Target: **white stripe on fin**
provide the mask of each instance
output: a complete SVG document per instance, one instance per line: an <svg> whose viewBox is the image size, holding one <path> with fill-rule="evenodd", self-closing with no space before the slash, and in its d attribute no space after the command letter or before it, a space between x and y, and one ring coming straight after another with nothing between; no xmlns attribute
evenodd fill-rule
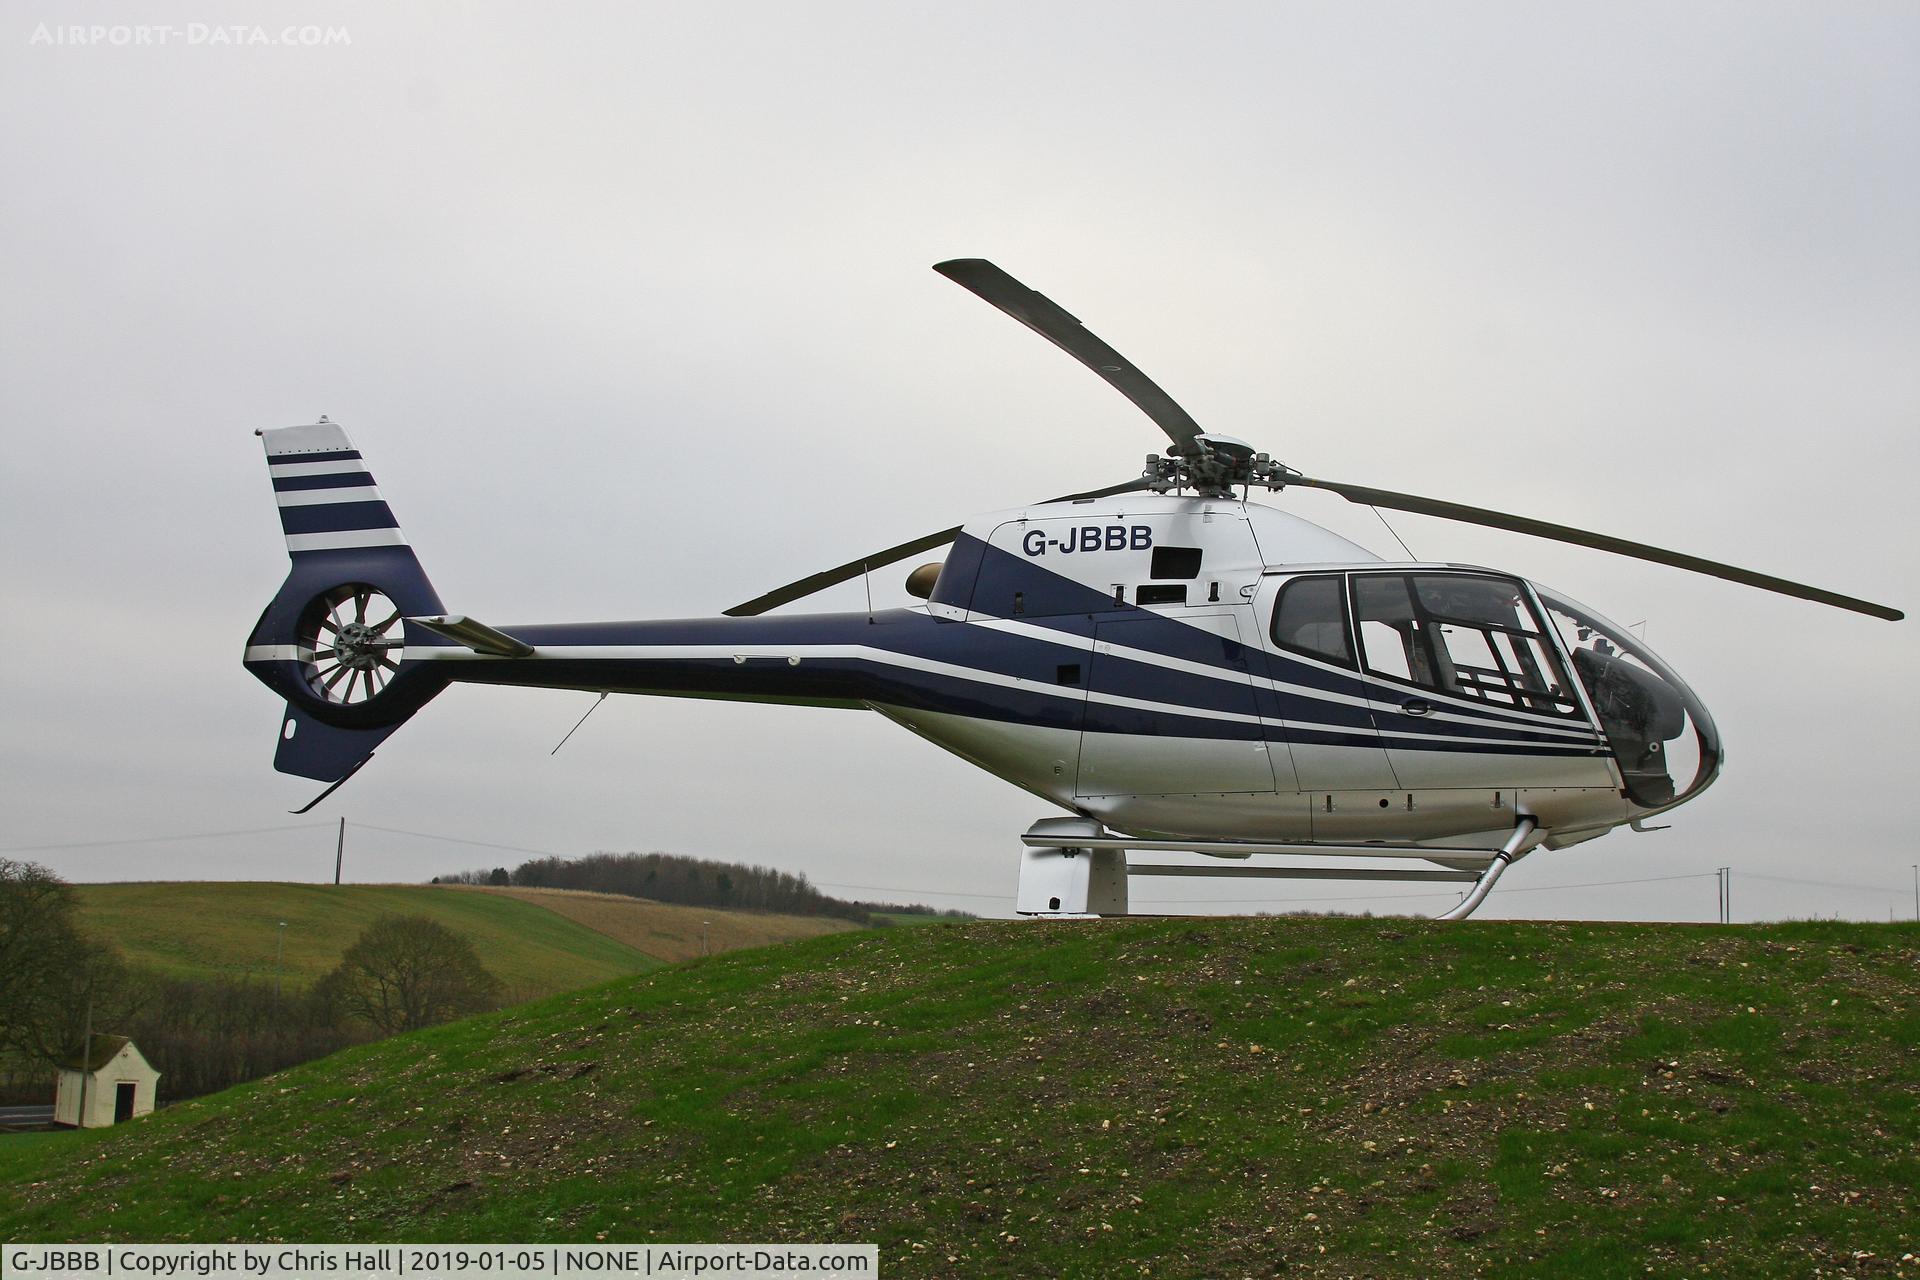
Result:
<svg viewBox="0 0 1920 1280"><path fill-rule="evenodd" d="M272 478L282 478L367 472L367 468L362 460L355 459L328 462L274 463L270 461L269 473Z"/></svg>
<svg viewBox="0 0 1920 1280"><path fill-rule="evenodd" d="M404 536L398 528L370 529L285 535L289 552L303 552L408 545Z"/></svg>
<svg viewBox="0 0 1920 1280"><path fill-rule="evenodd" d="M285 491L276 493L277 506L286 507L358 502L382 501L377 489L370 485L351 485L331 488Z"/></svg>

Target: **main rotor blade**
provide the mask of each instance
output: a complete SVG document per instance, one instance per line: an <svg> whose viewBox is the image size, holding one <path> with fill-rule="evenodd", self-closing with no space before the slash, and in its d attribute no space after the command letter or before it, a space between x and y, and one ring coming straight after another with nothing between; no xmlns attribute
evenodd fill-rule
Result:
<svg viewBox="0 0 1920 1280"><path fill-rule="evenodd" d="M836 567L807 576L724 611L724 616L740 617L755 616L860 576L865 573L950 542L962 531L960 525L899 544ZM1047 501L1062 502L1103 497L1145 488L1148 482L1145 478L1135 478L1124 483L1089 492L1061 496Z"/></svg>
<svg viewBox="0 0 1920 1280"><path fill-rule="evenodd" d="M1354 503L1406 511L1507 530L1598 549L1712 576L1717 578L1889 620L1901 620L1906 615L1900 610L1800 583L1637 542L1493 510L1385 490L1302 477L1286 483L1329 490Z"/></svg>
<svg viewBox="0 0 1920 1280"><path fill-rule="evenodd" d="M833 568L810 575L723 611L724 616L741 617L758 615L777 607L855 578L872 569L891 564L907 557L951 542L962 530L958 526L905 542Z"/></svg>
<svg viewBox="0 0 1920 1280"><path fill-rule="evenodd" d="M1190 452L1201 429L1194 419L1151 379L1052 300L1025 285L994 264L984 259L957 259L936 264L933 269L1045 337L1100 376L1161 427L1182 452Z"/></svg>

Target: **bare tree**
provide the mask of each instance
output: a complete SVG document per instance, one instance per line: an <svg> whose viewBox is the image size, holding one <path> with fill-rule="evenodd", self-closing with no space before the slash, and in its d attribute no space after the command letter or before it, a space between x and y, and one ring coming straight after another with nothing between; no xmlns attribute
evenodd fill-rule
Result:
<svg viewBox="0 0 1920 1280"><path fill-rule="evenodd" d="M271 982L224 976L199 978L150 975L146 981L148 997L136 1017L116 1028L134 1038L151 1064L162 1072L161 1095L171 1101L203 1094L331 1053L371 1033L341 1025L337 1010L327 1006L312 989L277 995Z"/></svg>
<svg viewBox="0 0 1920 1280"><path fill-rule="evenodd" d="M500 982L482 966L468 938L430 919L418 916L385 916L373 921L348 950L337 967L322 979L315 992L347 1015L361 1019L387 1034L409 1031L493 1007L499 996Z"/></svg>

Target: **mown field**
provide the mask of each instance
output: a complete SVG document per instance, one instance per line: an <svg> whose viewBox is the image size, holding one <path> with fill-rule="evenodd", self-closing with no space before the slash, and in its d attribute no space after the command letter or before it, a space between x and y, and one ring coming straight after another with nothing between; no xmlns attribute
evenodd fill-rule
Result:
<svg viewBox="0 0 1920 1280"><path fill-rule="evenodd" d="M74 885L82 928L117 945L132 963L175 976L274 978L278 922L286 921L282 978L291 986L304 986L331 969L365 926L383 914L425 915L469 937L481 959L515 998L575 989L703 953L784 941L850 925L807 918L677 907L622 897L554 891L415 885L320 885L256 882L137 882Z"/></svg>
<svg viewBox="0 0 1920 1280"><path fill-rule="evenodd" d="M879 1241L887 1276L1373 1276L1914 1275L1920 1179L1920 927L1834 924L1734 927L1265 919L1051 924L994 922L846 934L699 961L351 1051L112 1131L0 1142L0 1238L97 1239Z"/></svg>
<svg viewBox="0 0 1920 1280"><path fill-rule="evenodd" d="M496 889L480 888L471 892L502 894L539 906L632 947L660 961L672 962L748 947L762 946L859 928L853 922L838 918L735 911L661 903L608 894L573 890L517 887Z"/></svg>

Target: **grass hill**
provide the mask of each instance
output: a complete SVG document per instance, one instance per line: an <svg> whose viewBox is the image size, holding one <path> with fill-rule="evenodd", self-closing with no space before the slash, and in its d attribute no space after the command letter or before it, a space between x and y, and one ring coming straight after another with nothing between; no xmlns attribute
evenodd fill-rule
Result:
<svg viewBox="0 0 1920 1280"><path fill-rule="evenodd" d="M845 922L675 907L606 895L425 885L321 885L232 882L141 882L74 885L82 928L119 946L131 963L176 976L251 976L273 978L279 921L285 920L284 975L290 985L306 985L330 969L367 924L384 913L425 915L471 938L482 961L514 997L571 990L702 953L702 921L709 921L706 945L716 952L849 928Z"/></svg>
<svg viewBox="0 0 1920 1280"><path fill-rule="evenodd" d="M1920 1182L1920 927L1828 924L1732 928L1274 918L1053 924L993 922L851 933L694 962L343 1053L109 1132L0 1138L0 1239L879 1241L888 1276L1552 1276L1912 1274Z"/></svg>

